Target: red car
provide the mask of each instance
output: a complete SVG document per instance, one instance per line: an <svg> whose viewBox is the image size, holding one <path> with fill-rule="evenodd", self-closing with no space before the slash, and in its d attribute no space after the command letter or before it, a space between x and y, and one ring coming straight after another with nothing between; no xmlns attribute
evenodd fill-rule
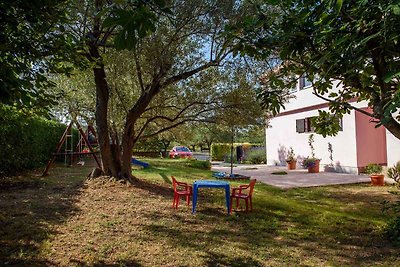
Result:
<svg viewBox="0 0 400 267"><path fill-rule="evenodd" d="M182 146L175 146L169 153L169 157L172 158L178 158L176 157L183 158L192 158L193 155L189 148Z"/></svg>

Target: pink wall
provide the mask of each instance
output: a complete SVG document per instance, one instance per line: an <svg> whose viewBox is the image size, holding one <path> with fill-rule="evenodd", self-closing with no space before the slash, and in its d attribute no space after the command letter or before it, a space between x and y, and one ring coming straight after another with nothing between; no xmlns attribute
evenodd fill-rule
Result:
<svg viewBox="0 0 400 267"><path fill-rule="evenodd" d="M386 131L384 127L375 128L375 123L370 122L370 117L356 111L355 113L356 127L356 135L357 157L357 167L363 167L370 163L379 163L377 164L387 165L386 137ZM372 111L368 108L362 108L368 112Z"/></svg>

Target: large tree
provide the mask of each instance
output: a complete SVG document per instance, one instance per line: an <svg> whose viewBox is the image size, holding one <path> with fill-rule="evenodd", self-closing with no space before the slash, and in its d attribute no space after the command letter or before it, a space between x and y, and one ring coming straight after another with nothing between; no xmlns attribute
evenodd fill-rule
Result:
<svg viewBox="0 0 400 267"><path fill-rule="evenodd" d="M256 1L257 12L229 28L233 37L239 39L238 51L263 60L273 61L272 70L264 78L264 88L259 95L265 107L274 114L278 114L284 105L289 90L296 81L289 78L305 76L313 82L313 94L330 103L330 110L335 116L322 111L316 121L317 131L322 134L335 134L339 128L334 126L338 118L353 109L370 116L378 125L382 125L396 137L400 139L400 122L398 112L400 105L400 47L399 43L400 29L400 5L397 0L379 1L352 0L348 1L332 0L315 1L311 0L266 0ZM353 103L367 100L372 112L357 108ZM336 81L342 85L339 91L332 90Z"/></svg>
<svg viewBox="0 0 400 267"><path fill-rule="evenodd" d="M175 109L175 114L163 112L157 105L151 105L157 96L161 96L160 101L168 101L171 94L167 90L174 90L183 97L193 99L200 94L194 87L192 92L178 90L180 88L190 86L190 81L207 78L200 75L206 70L218 66L227 59L231 51L231 44L223 33L224 26L231 21L240 18L239 6L231 1L169 1L169 9L166 9L165 1L83 1L76 12L77 23L70 28L77 36L85 40L87 57L91 63L96 87L96 121L104 174L132 181L131 162L132 150L137 141L146 133L147 126L156 124L156 120L162 120L170 123L152 134L156 134L182 123L179 115L192 111L195 105L204 105L200 100L198 104L183 101L176 103L170 102L170 108ZM132 50L130 71L137 78L131 89L137 88L137 97L132 99L124 98L126 113L124 119L122 139L122 149L112 132L109 113L110 96L115 87L109 79L111 74L107 72L107 62L104 57L108 52L123 49ZM146 113L158 114L157 116L146 116ZM190 116L197 115L193 112Z"/></svg>

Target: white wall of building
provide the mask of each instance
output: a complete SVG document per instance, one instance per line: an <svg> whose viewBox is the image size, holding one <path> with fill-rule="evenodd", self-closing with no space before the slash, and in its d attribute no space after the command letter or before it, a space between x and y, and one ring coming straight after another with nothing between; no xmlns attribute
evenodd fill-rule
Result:
<svg viewBox="0 0 400 267"><path fill-rule="evenodd" d="M400 140L398 139L392 134L388 131L386 131L387 152L388 167L392 167L396 162L400 161Z"/></svg>
<svg viewBox="0 0 400 267"><path fill-rule="evenodd" d="M267 165L285 165L286 151L292 146L296 156L303 158L311 155L311 151L308 143L308 139L311 133L296 133L296 120L319 115L317 110L314 110L273 118L270 123L270 127L266 128L267 152ZM343 117L343 131L340 131L337 136L324 138L320 135L314 133L314 140L315 156L321 159L320 165L327 165L331 163L329 158L330 154L328 150L328 143L332 143L333 153L333 163L338 170L357 173L356 141L354 111L350 114Z"/></svg>
<svg viewBox="0 0 400 267"><path fill-rule="evenodd" d="M311 133L296 133L296 120L316 116L318 115L318 109L304 111L298 110L321 104L326 103L324 100L312 94L312 88L310 87L293 93L294 97L285 105L285 109L281 112L299 111L299 112L276 117L270 120L268 129L266 127L267 161L267 165L286 165L285 160L286 154L291 146L294 150L296 156L303 157L311 156L311 152L308 143L308 138ZM333 148L333 160L336 170L341 171L354 173L358 173L357 162L356 127L355 110L343 117L343 131L340 131L337 136L324 138L320 135L314 133L314 138L315 156L321 159L321 163L322 167L331 163L329 158L328 143L331 143ZM395 137L388 131L386 131L387 155L387 162L389 167L393 166L396 162L400 161L400 140ZM367 107L367 102L365 101L359 103L353 102L352 105L361 108ZM339 84L338 89L333 89L336 91L341 88ZM321 110L328 110L328 108L324 108Z"/></svg>

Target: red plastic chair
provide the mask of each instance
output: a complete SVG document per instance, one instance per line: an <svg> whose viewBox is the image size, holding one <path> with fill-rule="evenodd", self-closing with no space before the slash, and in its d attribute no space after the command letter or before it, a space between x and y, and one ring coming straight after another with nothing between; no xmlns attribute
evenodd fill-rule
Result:
<svg viewBox="0 0 400 267"><path fill-rule="evenodd" d="M252 196L254 188L255 182L256 184L256 179L252 179L248 185L241 185L237 188L232 188L232 193L230 197L230 213L232 210L232 206L233 198L236 198L236 210L239 206L239 199L243 199L245 200L246 208L246 213L249 209L249 201L250 203L250 211L252 211ZM243 192L243 191L247 191L246 192ZM247 195L246 193L248 191Z"/></svg>
<svg viewBox="0 0 400 267"><path fill-rule="evenodd" d="M192 186L191 186L184 182L178 182L173 175L172 177L171 175L174 189L174 198L172 207L177 209L178 208L179 200L181 196L186 196L187 205L189 205L190 201L190 197L192 194Z"/></svg>

